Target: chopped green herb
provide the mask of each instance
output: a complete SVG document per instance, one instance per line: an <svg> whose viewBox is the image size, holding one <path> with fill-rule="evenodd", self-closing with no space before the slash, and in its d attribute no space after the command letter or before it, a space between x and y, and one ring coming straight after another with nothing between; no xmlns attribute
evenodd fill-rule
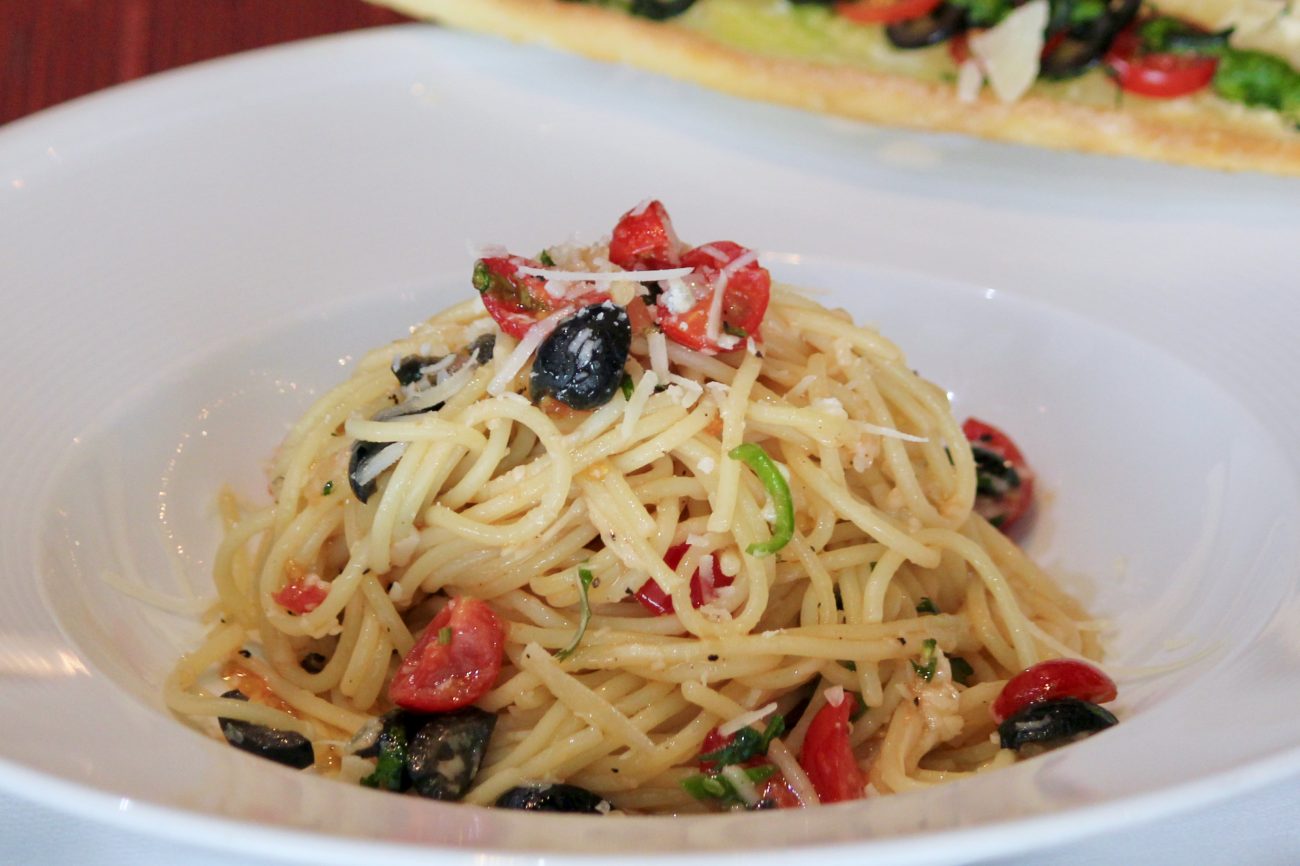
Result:
<svg viewBox="0 0 1300 866"><path fill-rule="evenodd" d="M844 668L850 671L855 672L857 671L856 663L851 660L841 660L837 663Z"/></svg>
<svg viewBox="0 0 1300 866"><path fill-rule="evenodd" d="M970 25L974 27L985 28L992 27L1001 21L1016 6L1011 0L951 0L952 5L967 9L967 18Z"/></svg>
<svg viewBox="0 0 1300 866"><path fill-rule="evenodd" d="M766 542L750 544L746 549L749 554L760 557L774 554L788 544L794 533L794 511L792 495L789 486L777 465L762 447L752 443L744 443L732 449L728 454L730 458L742 461L756 474L774 503L776 514L776 519L771 536Z"/></svg>
<svg viewBox="0 0 1300 866"><path fill-rule="evenodd" d="M333 490L334 484L333 480L328 480L323 486L322 491L322 495L325 496L331 495Z"/></svg>
<svg viewBox="0 0 1300 866"><path fill-rule="evenodd" d="M949 656L948 658L951 668L953 680L962 685L968 685L970 678L974 675L974 671L971 665L963 658L959 656Z"/></svg>
<svg viewBox="0 0 1300 866"><path fill-rule="evenodd" d="M920 601L916 606L916 612L919 614L939 614L940 610L936 605L933 600L928 597L922 597Z"/></svg>
<svg viewBox="0 0 1300 866"><path fill-rule="evenodd" d="M588 593L593 581L593 573L585 566L579 566L579 577L580 615L577 631L568 646L556 653L554 657L562 662L575 652L588 626L591 616L591 610Z"/></svg>
<svg viewBox="0 0 1300 866"><path fill-rule="evenodd" d="M396 791L403 790L403 772L407 754L407 743L405 727L400 723L395 722L386 725L378 740L379 752L375 772L359 780L363 786Z"/></svg>
<svg viewBox="0 0 1300 866"><path fill-rule="evenodd" d="M453 635L453 631L450 626L446 626L439 629L437 636L437 640L440 645L448 645L451 643Z"/></svg>
<svg viewBox="0 0 1300 866"><path fill-rule="evenodd" d="M555 267L555 262L548 249L543 249L538 256L538 260L544 267Z"/></svg>
<svg viewBox="0 0 1300 866"><path fill-rule="evenodd" d="M474 289L481 294L487 292L492 285L492 276L485 261L480 259L475 262L473 269L471 282Z"/></svg>
<svg viewBox="0 0 1300 866"><path fill-rule="evenodd" d="M927 682L931 681L936 671L938 659L936 653L938 642L934 639L926 639L922 644L921 663L912 660L911 664L915 673Z"/></svg>
<svg viewBox="0 0 1300 866"><path fill-rule="evenodd" d="M698 760L715 764L719 768L732 764L742 764L756 757L767 754L771 741L782 734L785 729L783 715L773 715L762 733L751 727L745 727L735 732L730 742L718 750L700 755Z"/></svg>
<svg viewBox="0 0 1300 866"><path fill-rule="evenodd" d="M1270 108L1278 111L1289 120L1300 121L1300 71L1295 70L1283 59L1259 52L1231 49L1222 52L1212 83L1215 92L1222 97L1249 106Z"/></svg>
<svg viewBox="0 0 1300 866"><path fill-rule="evenodd" d="M955 464L952 454L951 449L945 444L944 449L945 455L951 467L956 465Z"/></svg>
<svg viewBox="0 0 1300 866"><path fill-rule="evenodd" d="M743 339L748 337L749 335L745 329L723 322L722 327L723 330L726 334Z"/></svg>
<svg viewBox="0 0 1300 866"><path fill-rule="evenodd" d="M694 774L680 781L682 788L693 797L700 800L716 799L729 806L747 806L726 776L714 774ZM753 784L760 784L771 778L778 771L774 765L765 764L743 769L746 776Z"/></svg>
<svg viewBox="0 0 1300 866"><path fill-rule="evenodd" d="M626 400L630 400L634 391L634 385L631 376L625 372L620 384L620 388L623 395Z"/></svg>

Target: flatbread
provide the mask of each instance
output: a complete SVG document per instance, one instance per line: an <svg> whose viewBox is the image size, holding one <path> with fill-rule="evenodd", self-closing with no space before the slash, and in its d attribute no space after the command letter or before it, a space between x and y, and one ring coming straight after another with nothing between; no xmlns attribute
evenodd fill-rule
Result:
<svg viewBox="0 0 1300 866"><path fill-rule="evenodd" d="M986 138L1052 148L1136 157L1232 171L1259 171L1300 176L1300 133L1275 112L1238 105L1205 93L1173 100L1154 100L1127 96L1106 105L1077 102L1035 89L1017 101L1003 104L986 87L972 103L959 100L954 84L920 80L851 65L755 54L725 44L709 35L665 22L650 21L598 6L557 0L371 0L410 15L518 41L545 45L604 61L627 64L745 97L892 126L964 133Z"/></svg>

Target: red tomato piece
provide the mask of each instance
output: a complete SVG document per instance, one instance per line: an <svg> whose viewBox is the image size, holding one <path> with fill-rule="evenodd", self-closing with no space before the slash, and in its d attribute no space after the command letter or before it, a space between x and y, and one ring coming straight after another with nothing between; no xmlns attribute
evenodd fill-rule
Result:
<svg viewBox="0 0 1300 866"><path fill-rule="evenodd" d="M822 803L831 803L863 798L866 779L851 750L849 739L851 727L850 717L857 700L853 694L847 694L838 706L827 703L814 718L807 731L798 761L807 774Z"/></svg>
<svg viewBox="0 0 1300 866"><path fill-rule="evenodd" d="M294 614L302 615L313 611L324 601L328 594L330 588L322 581L316 580L309 582L305 579L300 579L289 583L273 594L272 598L278 604Z"/></svg>
<svg viewBox="0 0 1300 866"><path fill-rule="evenodd" d="M504 332L517 339L522 338L533 325L552 311L553 301L544 289L545 281L542 277L520 274L517 269L520 264L540 268L540 263L515 257L491 257L478 260L475 264L473 274L473 286L479 293L488 312Z"/></svg>
<svg viewBox="0 0 1300 866"><path fill-rule="evenodd" d="M977 419L971 417L962 425L963 433L971 444L976 462L978 490L974 509L1005 533L1028 512L1033 500L1034 476L1015 443L999 429Z"/></svg>
<svg viewBox="0 0 1300 866"><path fill-rule="evenodd" d="M680 259L679 243L666 210L658 200L652 200L646 204L625 213L614 228L609 249L609 261L627 270L647 270L664 269L678 266Z"/></svg>
<svg viewBox="0 0 1300 866"><path fill-rule="evenodd" d="M663 590L655 580L650 579L638 589L635 595L638 601L648 610L657 615L665 615L675 611L671 596ZM706 588L701 572L697 569L691 577L691 595L693 608L698 608L714 600L716 594L712 589L730 586L733 582L733 578L722 573L717 567L715 562L713 588ZM676 569L689 547L687 543L672 546L665 554L664 559L669 568Z"/></svg>
<svg viewBox="0 0 1300 866"><path fill-rule="evenodd" d="M791 788L782 773L778 771L759 786L758 791L760 801L771 801L778 809L799 808L804 805L797 795Z"/></svg>
<svg viewBox="0 0 1300 866"><path fill-rule="evenodd" d="M470 597L458 597L452 599L431 623L400 665L389 687L389 698L400 707L425 712L446 712L474 703L490 690L501 670L505 632L496 614L484 601Z"/></svg>
<svg viewBox="0 0 1300 866"><path fill-rule="evenodd" d="M887 24L909 20L927 15L939 6L942 0L852 0L852 2L840 2L835 5L835 11L841 16L860 23L879 24Z"/></svg>
<svg viewBox="0 0 1300 866"><path fill-rule="evenodd" d="M656 305L659 324L668 338L697 351L715 353L722 350L720 343L709 334L709 315L714 294L721 284L723 293L720 311L719 336L729 335L742 338L757 335L770 300L771 280L769 272L755 260L728 271L724 284L722 274L729 265L750 253L748 249L729 241L716 241L687 251L681 258L681 266L694 268L696 276L704 281L710 291L701 293L694 306L680 313L675 313L662 304Z"/></svg>
<svg viewBox="0 0 1300 866"><path fill-rule="evenodd" d="M969 42L969 32L965 31L954 35L949 39L947 45L949 54L955 64L959 66L971 57Z"/></svg>
<svg viewBox="0 0 1300 866"><path fill-rule="evenodd" d="M1171 99L1197 92L1209 85L1217 70L1218 61L1216 57L1185 53L1144 52L1140 35L1135 28L1130 28L1115 36L1104 62L1115 73L1115 80L1123 90L1152 98Z"/></svg>
<svg viewBox="0 0 1300 866"><path fill-rule="evenodd" d="M1062 698L1075 698L1095 703L1102 703L1116 699L1118 689L1109 676L1093 665L1075 659L1055 659L1038 663L1020 672L1009 680L991 706L990 710L994 720L999 723L1035 703Z"/></svg>

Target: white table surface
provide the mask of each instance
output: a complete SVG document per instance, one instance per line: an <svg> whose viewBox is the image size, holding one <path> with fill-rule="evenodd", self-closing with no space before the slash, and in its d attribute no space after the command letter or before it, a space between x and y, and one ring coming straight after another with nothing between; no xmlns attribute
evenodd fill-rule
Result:
<svg viewBox="0 0 1300 866"><path fill-rule="evenodd" d="M1068 866L1118 866L1135 863L1144 866L1216 866L1222 864L1261 866L1291 866L1300 862L1300 779L1289 779L1257 790L1224 803L1057 848L1043 850L1012 858L980 861L979 866L1027 866L1045 864ZM234 863L262 866L284 861L249 859L225 851L193 847L70 816L5 793L0 793L0 864L31 866L72 863L81 866L122 866L155 863L225 866Z"/></svg>

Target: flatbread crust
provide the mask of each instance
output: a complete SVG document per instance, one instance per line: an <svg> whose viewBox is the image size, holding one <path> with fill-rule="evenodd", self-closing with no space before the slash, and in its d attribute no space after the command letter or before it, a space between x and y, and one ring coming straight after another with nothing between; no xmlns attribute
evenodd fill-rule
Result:
<svg viewBox="0 0 1300 866"><path fill-rule="evenodd" d="M932 83L837 64L759 56L734 49L697 32L587 4L549 0L371 0L410 15L524 42L543 44L599 60L627 64L741 96L888 125L969 134L985 138L1046 147L1134 157L1233 171L1258 171L1300 176L1300 134L1273 112L1230 105L1210 97L1167 101L1127 100L1111 109L1079 104L1032 92L1011 105L999 102L986 88L975 103L962 103L951 84Z"/></svg>

